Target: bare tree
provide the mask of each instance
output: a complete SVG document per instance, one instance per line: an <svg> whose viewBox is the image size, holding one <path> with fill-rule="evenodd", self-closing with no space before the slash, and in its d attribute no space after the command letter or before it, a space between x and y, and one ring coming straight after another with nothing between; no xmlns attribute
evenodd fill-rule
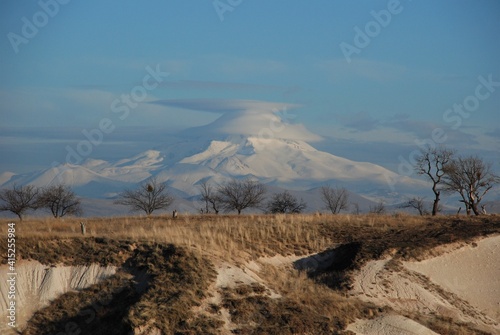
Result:
<svg viewBox="0 0 500 335"><path fill-rule="evenodd" d="M440 187L445 171L446 166L450 161L454 155L454 151L443 147L433 148L429 147L425 150L421 150L420 154L416 159L415 169L418 174L427 176L432 181L432 190L435 196L432 209L432 214L433 216L437 214L439 210L439 204L441 191Z"/></svg>
<svg viewBox="0 0 500 335"><path fill-rule="evenodd" d="M271 200L267 204L267 211L270 213L280 213L287 214L285 213L297 214L302 212L307 206L307 205L301 198L300 201L294 196L287 191L282 192L274 194Z"/></svg>
<svg viewBox="0 0 500 335"><path fill-rule="evenodd" d="M322 186L321 189L321 196L326 208L326 209L330 210L332 214L336 214L340 212L340 211L344 209L348 209L348 202L349 196L348 191L344 188L334 188L330 186Z"/></svg>
<svg viewBox="0 0 500 335"><path fill-rule="evenodd" d="M386 209L385 205L383 201L381 201L376 204L377 205L371 206L370 205L369 213L376 214L380 214L378 215L384 214L386 213Z"/></svg>
<svg viewBox="0 0 500 335"><path fill-rule="evenodd" d="M357 203L353 203L352 206L353 208L351 213L357 215L361 214L360 213L360 208L359 203L355 202Z"/></svg>
<svg viewBox="0 0 500 335"><path fill-rule="evenodd" d="M459 193L466 208L467 215L470 215L472 210L476 216L481 214L478 206L488 191L500 182L500 177L494 174L491 170L491 165L485 162L477 156L469 156L455 158L444 168L445 175L443 179L444 186L444 190L450 192L455 192Z"/></svg>
<svg viewBox="0 0 500 335"><path fill-rule="evenodd" d="M3 189L0 193L0 199L3 203L0 204L0 211L9 211L17 215L22 222L23 217L22 217L25 212L30 209L36 209L37 207L36 202L39 190L32 185L22 186L13 185L12 189Z"/></svg>
<svg viewBox="0 0 500 335"><path fill-rule="evenodd" d="M51 186L42 190L41 193L36 202L38 208L45 208L49 210L55 218L62 217L66 215L78 215L82 213L81 204L80 200L76 197L74 193L69 187L62 185L57 185L55 186Z"/></svg>
<svg viewBox="0 0 500 335"><path fill-rule="evenodd" d="M115 203L130 207L134 211L144 211L148 217L156 210L167 208L172 203L174 199L168 194L165 183L160 183L153 177L140 185L138 189L134 190L126 190L121 193Z"/></svg>
<svg viewBox="0 0 500 335"><path fill-rule="evenodd" d="M428 215L428 211L427 211L425 202L425 198L421 197L414 197L409 199L407 199L409 200L400 205L400 208L413 208L417 210L421 216L426 215Z"/></svg>
<svg viewBox="0 0 500 335"><path fill-rule="evenodd" d="M218 192L224 209L228 211L235 210L240 214L243 209L250 208L254 208L259 207L264 200L264 198L266 191L265 187L260 183L247 179L242 181L234 179L229 182L219 187Z"/></svg>
<svg viewBox="0 0 500 335"><path fill-rule="evenodd" d="M205 213L209 213L211 208L215 214L218 214L222 205L221 197L216 190L213 189L212 185L207 182L208 181L204 181L200 184L201 196L201 200L205 202Z"/></svg>

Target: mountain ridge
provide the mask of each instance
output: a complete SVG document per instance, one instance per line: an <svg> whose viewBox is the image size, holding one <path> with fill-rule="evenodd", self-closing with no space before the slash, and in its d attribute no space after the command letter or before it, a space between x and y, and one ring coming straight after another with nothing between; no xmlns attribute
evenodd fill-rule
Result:
<svg viewBox="0 0 500 335"><path fill-rule="evenodd" d="M328 184L343 187L372 201L396 202L401 200L403 194L417 194L427 188L426 182L399 175L381 166L367 162L357 162L319 150L307 142L322 140L320 136L312 133L302 125L290 123L291 116L276 109L279 104L272 104L272 109L264 108L266 104L245 101L241 103L233 102L235 110L225 110L219 118L207 125L183 130L179 136L179 141L159 146L155 149L147 150L131 157L110 161L99 159L87 159L81 165L63 164L40 171L19 175L3 173L0 187L8 187L15 183L42 186L63 183L74 188L76 192L90 198L113 199L121 191L154 176L161 182L166 182L175 194L185 199L192 199L199 194L198 186L203 180L219 184L232 178L251 178L273 187L301 191L308 191Z"/></svg>

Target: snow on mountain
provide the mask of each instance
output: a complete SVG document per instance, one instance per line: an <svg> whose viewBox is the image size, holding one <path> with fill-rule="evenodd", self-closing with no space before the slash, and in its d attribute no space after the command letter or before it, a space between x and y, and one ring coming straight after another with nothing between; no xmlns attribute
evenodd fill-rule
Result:
<svg viewBox="0 0 500 335"><path fill-rule="evenodd" d="M160 164L163 159L160 152L155 150L149 150L145 152L128 159L123 159L114 164L115 167L126 167L127 169L142 168L154 166Z"/></svg>
<svg viewBox="0 0 500 335"><path fill-rule="evenodd" d="M30 184L39 187L55 184L64 184L74 186L80 186L85 185L93 181L105 183L107 179L94 171L84 166L67 164L57 166L49 168L45 170L39 171L29 174L14 176L6 183Z"/></svg>
<svg viewBox="0 0 500 335"><path fill-rule="evenodd" d="M231 177L239 177L252 176L272 184L287 188L304 189L315 187L325 183L338 184L352 188L354 192L371 193L376 193L380 196L393 192L388 182L392 183L395 188L420 188L426 185L423 182L404 177L375 164L363 162L356 162L327 153L319 151L303 141L286 139L267 139L252 137L242 137L238 139L230 136L226 141L213 140L204 151L182 159L179 163L189 165L204 166L214 171L225 174Z"/></svg>
<svg viewBox="0 0 500 335"><path fill-rule="evenodd" d="M220 182L225 178L221 178L221 173L220 173L202 165L177 163L170 168L160 170L156 175L158 180L167 182L169 187L178 190L177 192L183 197L190 197L199 195L200 191L197 185L204 180L211 180L215 183Z"/></svg>
<svg viewBox="0 0 500 335"><path fill-rule="evenodd" d="M191 199L199 194L198 183L208 180L216 184L231 178L252 177L273 187L284 188L302 192L328 184L341 186L372 199L400 199L403 192L415 193L427 187L426 183L399 175L380 166L365 162L356 162L315 149L309 142L320 141L321 137L310 132L303 125L290 123L291 116L279 111L292 105L241 100L224 103L208 103L212 111L221 111L222 115L211 124L184 130L180 135L178 142L160 146L155 150L151 150L113 162L102 160L88 159L81 165L64 164L30 174L20 175L0 174L0 186L7 187L14 183L41 186L63 183L74 187L78 194L91 198L110 198L122 190L155 175L160 181L166 181L176 197ZM177 99L174 105L182 105Z"/></svg>
<svg viewBox="0 0 500 335"><path fill-rule="evenodd" d="M78 195L88 197L102 198L121 191L127 183L121 182L117 179L107 177L85 166L79 165L63 164L58 166L53 167L43 170L21 175L14 175L3 183L0 187L5 188L11 187L15 184L20 185L33 185L37 187L45 187L51 185L65 184L72 187Z"/></svg>
<svg viewBox="0 0 500 335"><path fill-rule="evenodd" d="M122 159L114 163L110 163L100 160L88 160L83 163L82 166L93 170L101 176L115 180L125 182L139 182L150 177L151 176L151 172L161 167L163 159L161 152L154 150L149 150L127 159Z"/></svg>
<svg viewBox="0 0 500 335"><path fill-rule="evenodd" d="M4 184L10 180L10 179L16 175L15 173L11 172L4 172L0 174L0 185Z"/></svg>

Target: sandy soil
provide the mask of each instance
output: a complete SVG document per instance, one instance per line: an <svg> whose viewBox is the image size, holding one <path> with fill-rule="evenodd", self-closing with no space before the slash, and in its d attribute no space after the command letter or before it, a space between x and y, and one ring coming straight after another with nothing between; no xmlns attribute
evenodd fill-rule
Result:
<svg viewBox="0 0 500 335"><path fill-rule="evenodd" d="M88 266L47 266L35 261L21 261L16 266L16 271L17 275L16 284L16 323L19 329L23 328L34 312L46 306L54 299L62 294L71 290L78 290L83 289L111 276L116 273L116 267L112 266L103 267L97 264L92 264ZM6 291L7 286L2 284L6 282L8 270L7 266L0 266L0 289L0 319L5 321L7 313L8 295ZM0 333L3 334L15 333L13 329L4 322L0 322Z"/></svg>
<svg viewBox="0 0 500 335"><path fill-rule="evenodd" d="M358 320L349 326L349 330L360 335L383 334L422 335L432 335L437 334L415 321L403 316L415 313L426 315L441 315L460 321L477 325L480 329L493 334L500 334L499 316L500 310L500 235L477 240L473 243L462 242L429 248L428 259L417 262L401 262L395 252L385 258L368 261L356 274L350 295L377 305L393 307L395 315L384 315L372 320ZM46 266L34 261L22 261L17 265L18 325L22 325L36 310L48 304L53 299L64 292L82 289L116 273L116 267L102 267L95 264L88 266ZM204 300L201 306L195 307L200 312L209 314L214 305L219 306L218 318L225 323L221 333L229 334L239 326L231 322L231 316L228 310L221 306L222 298L225 288L234 289L241 285L250 285L257 284L265 287L265 296L272 298L281 297L278 293L270 289L260 275L261 267L268 264L278 267L292 265L303 264L306 270L311 263L316 267L326 266L331 259L330 254L321 253L315 255L263 257L246 263L242 261L236 265L223 260L213 261L218 276L209 289L212 296ZM7 305L5 285L1 285L0 300L0 318L5 318ZM5 282L7 274L6 267L2 266L0 270L0 281ZM6 324L0 324L0 334L7 334Z"/></svg>
<svg viewBox="0 0 500 335"><path fill-rule="evenodd" d="M401 313L416 312L424 315L437 314L477 325L479 329L495 334L500 334L500 329L498 324L500 277L500 268L494 260L498 260L500 236L480 240L473 244L462 244L441 246L439 250L433 250L429 255L441 255L419 262L395 262L392 257L368 262L359 272L355 279L351 295L380 306L390 306ZM255 282L265 286L259 275L260 264L270 264L277 267L289 265L308 257L300 256L285 256L277 255L273 257L263 257L239 267L224 262L217 266L218 276L216 282L216 291L224 287L233 288L241 284L249 285ZM432 335L436 333L415 321L401 315L387 315L371 320L358 320L347 329L359 335L385 334L412 335ZM231 323L228 311L222 310L221 315L226 324L227 335L238 326ZM211 303L220 303L220 295L216 294ZM274 291L272 296L279 297ZM472 283L479 283L475 287Z"/></svg>
<svg viewBox="0 0 500 335"><path fill-rule="evenodd" d="M458 250L430 259L419 262L405 262L405 267L429 277L432 281L440 286L444 289L457 295L479 309L495 321L500 322L500 236L495 236L481 240L474 244L466 246Z"/></svg>
<svg viewBox="0 0 500 335"><path fill-rule="evenodd" d="M260 266L257 262L253 261L249 262L244 265L239 267L235 265L221 261L215 264L215 266L218 275L215 282L209 289L212 294L210 298L204 300L201 306L195 308L194 313L208 313L209 307L216 304L219 308L219 319L225 323L220 334L227 335L233 334L233 330L237 329L238 325L232 322L230 312L222 306L222 295L221 293L224 288L235 288L241 285L247 285L258 284L265 287L269 297L272 298L279 298L282 296L269 288L259 276Z"/></svg>
<svg viewBox="0 0 500 335"><path fill-rule="evenodd" d="M500 326L498 322L500 279L500 247L500 235L481 240L473 245L467 245L458 249L449 246L452 251L430 259L419 262L407 262L403 264L393 261L391 257L379 260L370 261L361 269L356 277L350 294L363 300L372 302L380 306L389 306L400 312L417 312L425 315L434 314L449 317L463 322L475 324L482 330L496 334L500 334ZM381 319L375 322L364 321L354 326L358 334L376 334L373 329L377 329L381 333L385 334L385 319ZM417 329L408 328L418 334Z"/></svg>
<svg viewBox="0 0 500 335"><path fill-rule="evenodd" d="M359 335L378 335L382 334L387 335L439 335L414 321L405 317L397 315L390 315L377 318L373 320L360 320L348 326L347 330L349 330Z"/></svg>

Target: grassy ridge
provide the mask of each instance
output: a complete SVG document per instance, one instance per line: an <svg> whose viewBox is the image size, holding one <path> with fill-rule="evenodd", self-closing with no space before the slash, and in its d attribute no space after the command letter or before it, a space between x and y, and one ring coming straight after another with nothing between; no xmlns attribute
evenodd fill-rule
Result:
<svg viewBox="0 0 500 335"><path fill-rule="evenodd" d="M101 218L86 219L87 229L86 238L96 238L94 243L99 243L99 238L105 243L123 240L137 242L153 242L171 244L182 246L199 253L231 260L251 260L261 256L272 256L279 253L283 255L294 254L299 255L322 251L335 245L357 241L370 248L363 248L361 260L365 258L377 258L385 251L392 248L397 249L398 255L405 258L415 258L436 246L441 244L473 239L478 236L483 236L499 232L500 216L465 217L447 216L427 217L404 215L273 215L224 216L197 215L193 216L182 216L176 220L161 216L148 219L141 217ZM29 254L33 247L43 247L45 240L82 237L78 218L65 218L59 219L48 218L26 220L16 224L16 228L20 254ZM0 220L0 236L7 236L7 220ZM26 238L36 239L36 244L24 247L22 241ZM1 244L2 258L5 262L5 244ZM64 254L72 252L68 249Z"/></svg>
<svg viewBox="0 0 500 335"><path fill-rule="evenodd" d="M240 334L342 334L347 324L358 318L370 318L386 313L387 309L365 303L347 295L353 273L368 261L390 253L396 260L421 259L432 255L436 246L463 241L468 243L479 237L500 233L500 216L468 217L443 216L437 217L424 217L404 215L272 215L220 216L181 216L176 220L162 216L149 219L141 217L103 218L86 219L87 235L82 237L78 218L50 219L30 219L16 224L18 258L37 260L45 264L81 265L93 262L122 267L117 275L81 292L69 292L57 299L48 307L38 312L30 323L24 334L55 334L71 322L79 326L83 334L112 334L156 330L163 334L219 334L224 328L219 309L224 308L238 327L235 331ZM283 298L273 299L263 293L264 288L258 285L240 285L235 288L222 288L220 304L199 313L193 313L211 294L216 275L213 264L221 260L240 265L267 255L305 255L332 249L343 251L342 261L320 271L301 272L263 264L259 274L268 286L280 294ZM466 325L459 325L454 320L413 315L414 319L441 333L456 334L482 334ZM87 324L89 309L97 315L96 320ZM6 219L0 222L0 233L6 236ZM0 248L4 264L6 252L3 242Z"/></svg>

